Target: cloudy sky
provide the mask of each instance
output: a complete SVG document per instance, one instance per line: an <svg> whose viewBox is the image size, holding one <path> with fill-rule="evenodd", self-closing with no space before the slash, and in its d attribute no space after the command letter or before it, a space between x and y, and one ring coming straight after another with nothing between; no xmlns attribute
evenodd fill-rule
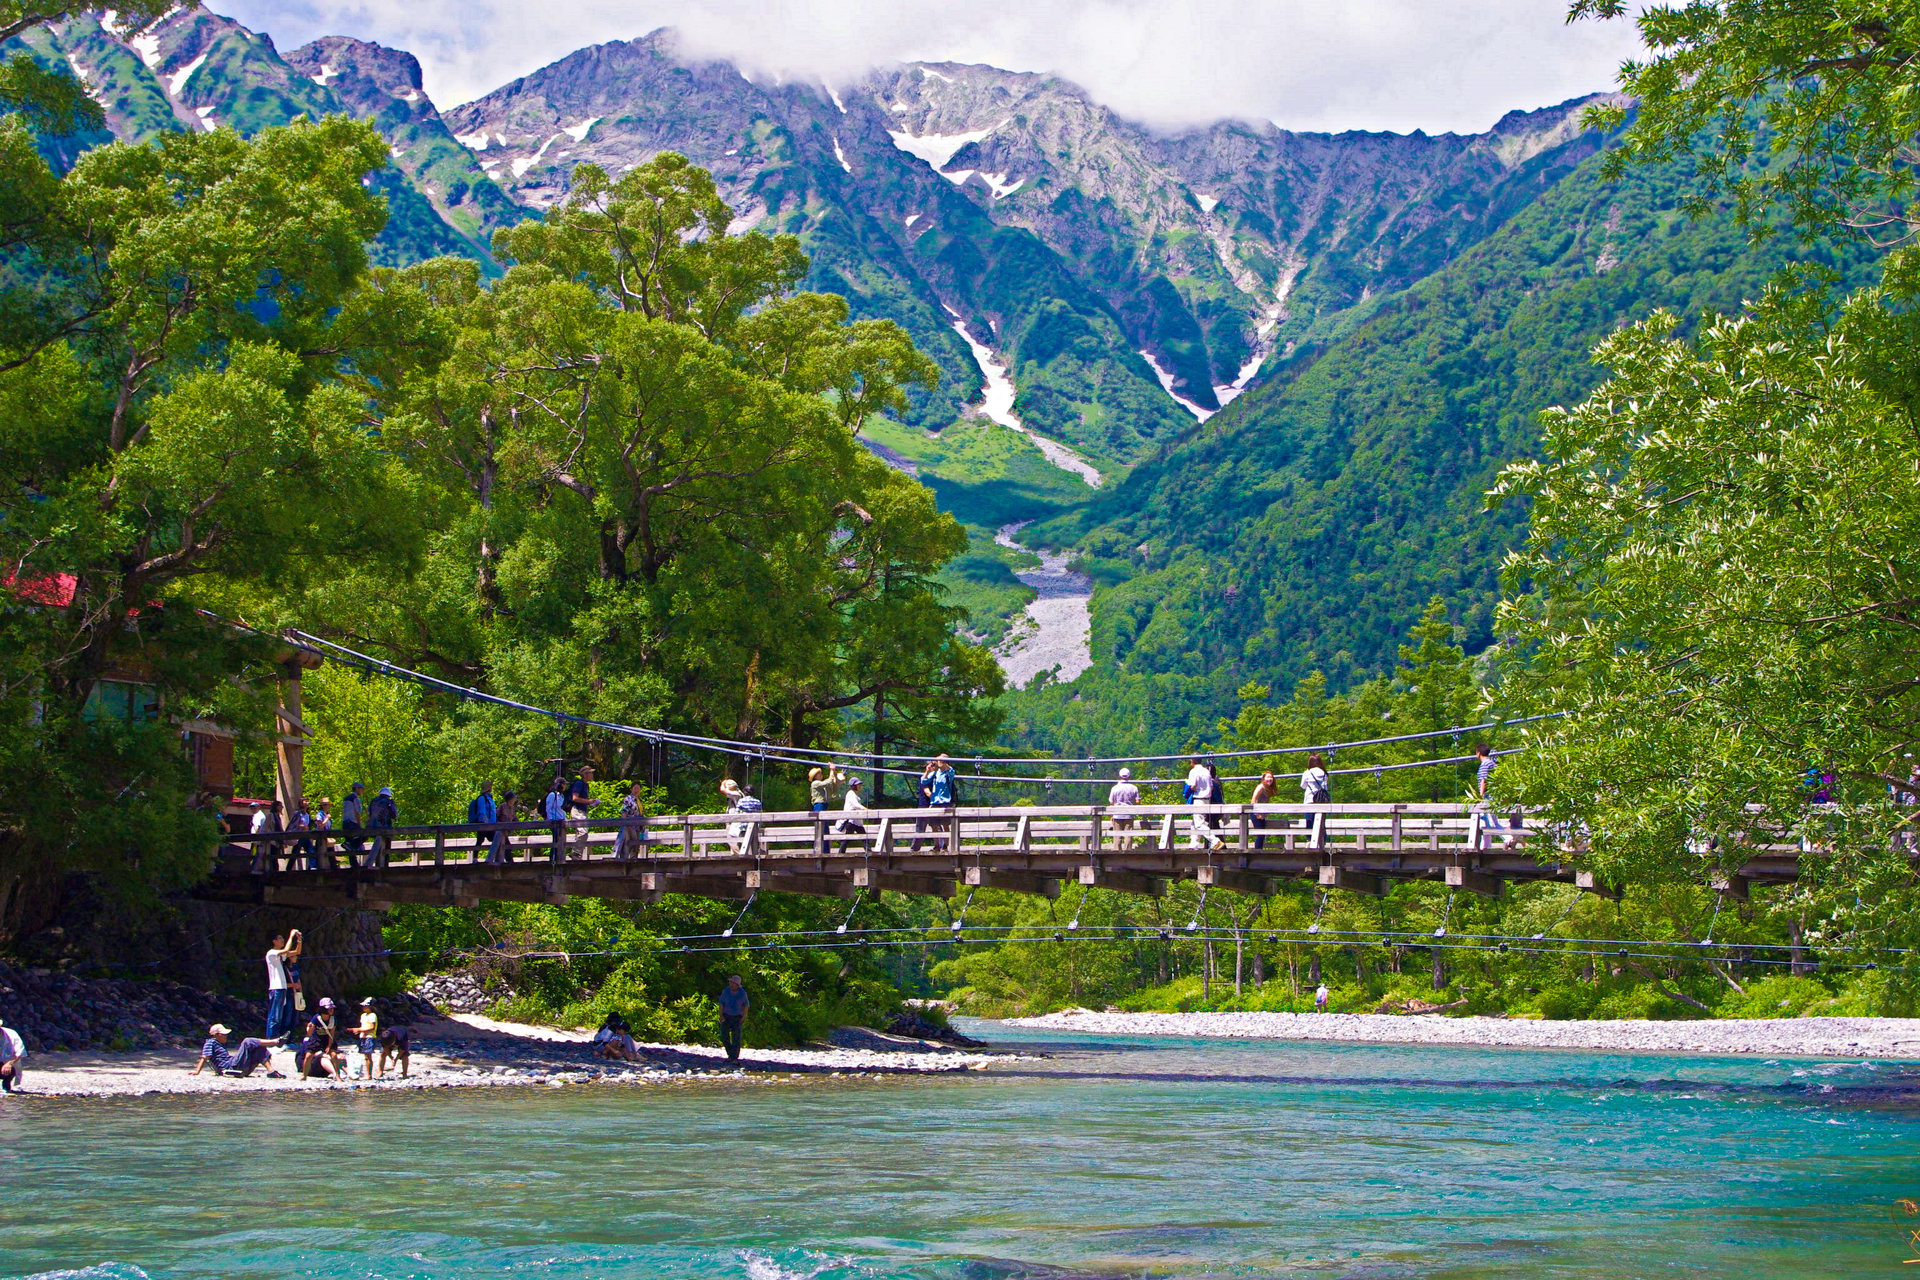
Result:
<svg viewBox="0 0 1920 1280"><path fill-rule="evenodd" d="M904 60L952 60L1063 74L1126 115L1173 127L1226 116L1270 119L1287 128L1481 131L1509 109L1545 106L1613 85L1617 66L1637 45L1627 22L1565 24L1566 0L210 0L210 7L270 35L285 49L322 34L347 34L409 50L421 58L430 93L442 107L468 100L588 44L635 37L662 25L678 28L687 51L727 57L755 72L845 82L873 65Z"/></svg>

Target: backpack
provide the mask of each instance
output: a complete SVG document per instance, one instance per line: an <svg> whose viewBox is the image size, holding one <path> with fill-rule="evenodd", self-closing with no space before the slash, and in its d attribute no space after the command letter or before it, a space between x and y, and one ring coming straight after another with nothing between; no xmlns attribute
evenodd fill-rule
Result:
<svg viewBox="0 0 1920 1280"><path fill-rule="evenodd" d="M480 797L476 796L469 804L467 811L467 824L479 824L482 820L480 813Z"/></svg>
<svg viewBox="0 0 1920 1280"><path fill-rule="evenodd" d="M397 804L391 797L376 796L370 807L370 813L375 824L392 825L397 822Z"/></svg>

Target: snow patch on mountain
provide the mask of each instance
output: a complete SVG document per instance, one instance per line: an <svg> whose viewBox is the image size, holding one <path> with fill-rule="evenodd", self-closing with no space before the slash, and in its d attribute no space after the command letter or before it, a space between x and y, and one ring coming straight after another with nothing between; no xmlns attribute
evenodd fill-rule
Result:
<svg viewBox="0 0 1920 1280"><path fill-rule="evenodd" d="M455 140L468 149L475 152L483 152L488 149L490 141L489 135L485 129L477 132L455 136Z"/></svg>
<svg viewBox="0 0 1920 1280"><path fill-rule="evenodd" d="M835 90L830 85L824 86L828 95L834 105L842 115L847 114L847 109L842 100Z"/></svg>
<svg viewBox="0 0 1920 1280"><path fill-rule="evenodd" d="M594 125L604 117L596 116L587 119L577 124L563 127L561 131L571 137L577 143L583 142Z"/></svg>
<svg viewBox="0 0 1920 1280"><path fill-rule="evenodd" d="M177 97L194 74L206 63L208 55L203 53L168 78L167 89L169 96Z"/></svg>
<svg viewBox="0 0 1920 1280"><path fill-rule="evenodd" d="M329 83L338 73L337 69L328 63L323 63L319 72L309 78L320 87L326 87Z"/></svg>
<svg viewBox="0 0 1920 1280"><path fill-rule="evenodd" d="M540 161L551 146L562 134L556 133L546 139L532 156L515 159L511 165L513 176L517 179L523 176L532 166Z"/></svg>
<svg viewBox="0 0 1920 1280"><path fill-rule="evenodd" d="M957 170L952 172L935 169L938 174L958 186L963 186L973 175L975 171L970 169Z"/></svg>
<svg viewBox="0 0 1920 1280"><path fill-rule="evenodd" d="M1239 369L1233 382L1213 387L1217 399L1223 408L1246 390L1249 383L1258 372L1265 359L1266 352L1256 349Z"/></svg>
<svg viewBox="0 0 1920 1280"><path fill-rule="evenodd" d="M953 134L934 134L916 135L906 132L886 131L897 148L926 162L938 172L964 147L983 140L1000 126L995 125L982 130ZM896 104L896 109L905 109L903 104Z"/></svg>
<svg viewBox="0 0 1920 1280"><path fill-rule="evenodd" d="M150 31L127 40L127 44L134 50L149 69L157 70L161 58L159 52L159 36Z"/></svg>
<svg viewBox="0 0 1920 1280"><path fill-rule="evenodd" d="M853 171L838 137L834 136L832 140L834 153L836 158L844 171L851 174Z"/></svg>
<svg viewBox="0 0 1920 1280"><path fill-rule="evenodd" d="M1207 409L1180 395L1175 389L1175 379L1173 373L1162 366L1152 353L1142 348L1138 353L1147 362L1166 393L1184 408L1194 415L1198 421L1204 422L1215 412Z"/></svg>
<svg viewBox="0 0 1920 1280"><path fill-rule="evenodd" d="M982 170L979 175L988 186L995 198L1003 198L1020 189L1025 183L1025 179L1014 179L1010 181L1005 173L992 173Z"/></svg>
<svg viewBox="0 0 1920 1280"><path fill-rule="evenodd" d="M197 108L195 112L207 132L215 131L218 127L214 114L214 107L210 105Z"/></svg>
<svg viewBox="0 0 1920 1280"><path fill-rule="evenodd" d="M1220 202L1215 196L1194 192L1195 197L1203 212L1210 214L1217 208Z"/></svg>
<svg viewBox="0 0 1920 1280"><path fill-rule="evenodd" d="M1007 368L990 348L975 339L960 316L950 307L945 307L952 320L952 326L968 347L983 377L984 387L981 408L983 416L1032 440L1045 458L1056 467L1079 476L1091 487L1098 487L1104 482L1100 472L1067 446L1029 430L1013 412L1016 389Z"/></svg>

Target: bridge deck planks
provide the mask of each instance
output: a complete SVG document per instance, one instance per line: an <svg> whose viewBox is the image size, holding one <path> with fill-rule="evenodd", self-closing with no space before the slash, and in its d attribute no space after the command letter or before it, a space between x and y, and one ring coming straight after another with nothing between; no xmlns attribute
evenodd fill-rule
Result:
<svg viewBox="0 0 1920 1280"><path fill-rule="evenodd" d="M386 906L403 902L468 905L483 899L558 903L575 896L646 900L671 892L738 900L757 889L846 897L861 889L951 895L957 885L1057 895L1061 881L1152 894L1178 878L1259 894L1288 878L1375 895L1399 881L1424 881L1479 894L1497 894L1508 881L1556 880L1604 895L1614 891L1577 863L1580 849L1555 851L1522 817L1455 805L1140 806L1120 812L1103 806L867 811L864 834L838 831L842 815L802 813L663 815L628 823L599 819L565 828L558 842L549 823L403 828L390 832L381 866L345 866L339 832L311 833L333 865L313 870L293 854L296 835L228 837L201 892L216 899L310 906ZM1787 883L1798 876L1800 846L1786 841L1748 846L1744 864L1712 873L1714 889L1742 898L1751 883ZM486 861L494 832L506 831L511 861L502 866ZM1223 841L1218 849L1203 847L1207 829ZM1216 826L1196 832L1196 820L1207 816Z"/></svg>

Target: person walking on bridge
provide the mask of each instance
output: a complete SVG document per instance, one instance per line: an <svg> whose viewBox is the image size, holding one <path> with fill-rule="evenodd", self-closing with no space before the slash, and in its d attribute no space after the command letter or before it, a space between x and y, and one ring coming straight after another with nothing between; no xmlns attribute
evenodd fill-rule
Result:
<svg viewBox="0 0 1920 1280"><path fill-rule="evenodd" d="M1304 804L1318 805L1330 803L1330 788L1331 778L1323 754L1316 752L1309 755L1308 766L1300 776Z"/></svg>
<svg viewBox="0 0 1920 1280"><path fill-rule="evenodd" d="M1267 805L1276 803L1275 796L1277 785L1275 774L1269 769L1263 773L1252 794L1250 803L1256 806ZM1250 823L1255 830L1264 832L1269 825L1267 817L1254 815ZM1254 838L1254 849L1264 849L1266 838L1263 834Z"/></svg>
<svg viewBox="0 0 1920 1280"><path fill-rule="evenodd" d="M855 835L864 837L867 833L863 816L869 811L860 794L861 783L858 776L847 779L847 788L842 806L843 816L836 828L839 833L850 836ZM855 843L850 839L841 841L840 850L844 856Z"/></svg>
<svg viewBox="0 0 1920 1280"><path fill-rule="evenodd" d="M366 844L359 834L364 828L367 820L366 804L364 796L365 784L356 780L343 800L341 806L341 826L350 866L361 866Z"/></svg>
<svg viewBox="0 0 1920 1280"><path fill-rule="evenodd" d="M483 827L498 822L497 809L490 781L483 781L477 794L467 806L466 820L469 825ZM475 862L480 860L482 848L491 843L495 833L484 831L475 832L474 857Z"/></svg>
<svg viewBox="0 0 1920 1280"><path fill-rule="evenodd" d="M742 976L734 973L729 978L718 999L721 1018L721 1038L728 1060L739 1061L744 1038L744 1021L750 1007L750 998L744 988Z"/></svg>
<svg viewBox="0 0 1920 1280"><path fill-rule="evenodd" d="M583 764L569 787L567 802L571 817L571 824L577 833L573 845L577 852L573 855L583 859L588 857L591 813L599 802L591 797L589 786L595 772L591 765Z"/></svg>
<svg viewBox="0 0 1920 1280"><path fill-rule="evenodd" d="M957 776L948 756L944 752L928 765L931 770L927 785L927 802L930 807L947 809L950 814L957 804ZM950 815L947 819L934 819L929 824L934 831L948 833L936 836L934 843L936 851L946 852L950 844L950 834L953 828L953 820Z"/></svg>
<svg viewBox="0 0 1920 1280"><path fill-rule="evenodd" d="M1114 847L1117 852L1131 848L1134 838L1131 834L1135 825L1135 819L1128 810L1140 803L1139 787L1133 783L1130 768L1122 767L1118 772L1117 780L1110 789L1106 803L1110 809L1121 811L1110 815L1115 833Z"/></svg>
<svg viewBox="0 0 1920 1280"><path fill-rule="evenodd" d="M518 797L516 791L510 789L503 796L497 809L497 820L501 825L501 829L495 831L492 838L492 845L488 860L490 865L505 865L511 861L511 840L509 831L505 828L517 822Z"/></svg>
<svg viewBox="0 0 1920 1280"><path fill-rule="evenodd" d="M553 779L549 791L542 801L541 817L551 825L551 836L556 845L563 841L566 815L566 781L563 775L556 775Z"/></svg>
<svg viewBox="0 0 1920 1280"><path fill-rule="evenodd" d="M383 867L387 866L391 839L391 831L398 823L398 810L391 786L383 786L368 807L369 826L376 831L375 846L372 861L373 865Z"/></svg>
<svg viewBox="0 0 1920 1280"><path fill-rule="evenodd" d="M621 823L616 840L616 858L627 859L634 858L643 847L646 839L643 822L645 816L641 782L635 780L630 783L629 792L621 799L620 812Z"/></svg>
<svg viewBox="0 0 1920 1280"><path fill-rule="evenodd" d="M825 813L831 806L833 789L846 781L846 775L835 765L830 765L823 769L818 767L809 770L808 776L811 811L816 814Z"/></svg>
<svg viewBox="0 0 1920 1280"><path fill-rule="evenodd" d="M1203 758L1197 755L1192 758L1190 770L1185 782L1186 803L1197 808L1217 802L1214 796L1215 776ZM1190 820L1190 847L1199 848L1204 844L1208 849L1221 849L1225 843L1212 828L1205 814L1196 812Z"/></svg>

